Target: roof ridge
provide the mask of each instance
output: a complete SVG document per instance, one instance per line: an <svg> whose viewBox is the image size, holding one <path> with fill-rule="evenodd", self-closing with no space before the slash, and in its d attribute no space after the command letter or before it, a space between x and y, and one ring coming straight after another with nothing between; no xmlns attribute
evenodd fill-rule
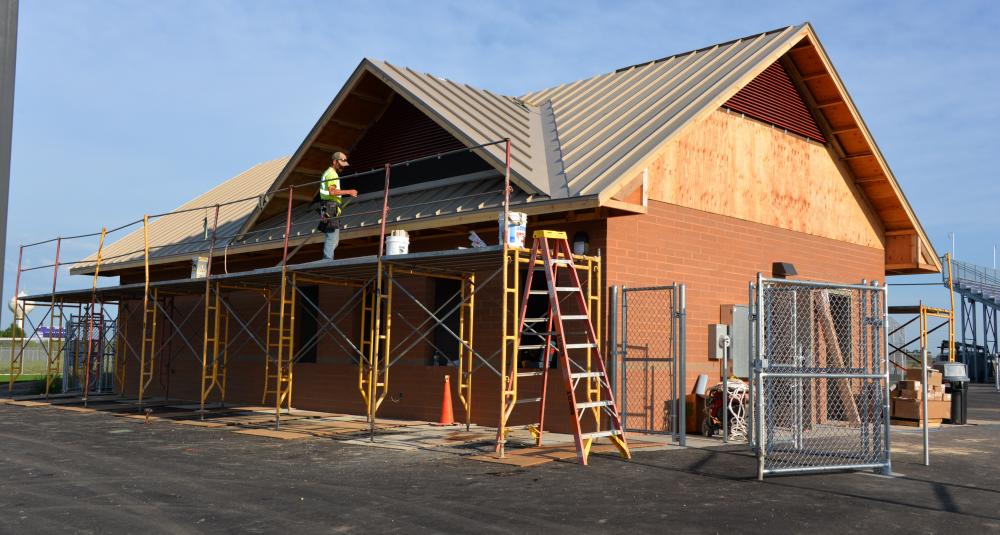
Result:
<svg viewBox="0 0 1000 535"><path fill-rule="evenodd" d="M792 29L797 30L809 23L804 22L797 25L790 25L762 32L755 33L721 42L655 59L621 67L611 71L599 73L591 76L570 81L525 93L519 98L530 104L530 96L552 91L558 88L607 75L620 73L628 70L687 56L712 49L759 37L782 32Z"/></svg>
<svg viewBox="0 0 1000 535"><path fill-rule="evenodd" d="M791 25L782 27L767 31L751 34L726 41L709 45L696 49L674 54L656 59L643 62L619 68L611 72L615 73L622 72L631 69L661 62L671 59L689 55L715 48L724 46L770 34L783 32L791 28L796 28L803 25Z"/></svg>
<svg viewBox="0 0 1000 535"><path fill-rule="evenodd" d="M510 99L523 105L531 106L523 102L520 97L512 95L505 95L483 87L441 76L431 73L414 69L405 65L395 64L385 59L378 59L365 56L363 59L371 63L376 64L381 63L399 69L404 69L418 75L431 77L440 80L462 85L474 90L485 92L498 97Z"/></svg>

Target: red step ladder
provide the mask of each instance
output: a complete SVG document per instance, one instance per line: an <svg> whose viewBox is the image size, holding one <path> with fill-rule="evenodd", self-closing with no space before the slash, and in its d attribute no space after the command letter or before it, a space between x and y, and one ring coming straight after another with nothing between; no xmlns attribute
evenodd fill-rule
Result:
<svg viewBox="0 0 1000 535"><path fill-rule="evenodd" d="M541 397L518 399L515 403L539 403L539 423L528 426L540 446L543 431L548 369L553 353L563 378L571 415L571 426L579 462L586 466L592 445L596 439L607 437L623 458L630 459L630 453L589 310L588 304L565 231L535 231L518 319L518 350L541 350L543 359L541 371L517 372L517 377L541 377ZM548 301L547 312L543 317L527 318L528 301L531 296L546 296ZM544 271L547 290L532 290L532 282L536 271ZM584 399L578 401L578 388Z"/></svg>

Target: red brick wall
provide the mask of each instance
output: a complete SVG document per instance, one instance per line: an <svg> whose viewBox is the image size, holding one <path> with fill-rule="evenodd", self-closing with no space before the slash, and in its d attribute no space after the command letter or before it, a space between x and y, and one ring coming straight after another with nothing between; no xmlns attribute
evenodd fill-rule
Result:
<svg viewBox="0 0 1000 535"><path fill-rule="evenodd" d="M884 272L883 251L650 200L649 213L560 225L544 225L547 229L589 232L592 254L604 253L606 285L643 286L679 282L687 285L687 385L690 390L699 374L705 373L718 380L718 364L707 359L707 324L720 322L721 305L747 303L747 284L760 272L768 274L774 261L793 262L802 278L842 282L881 279ZM296 366L293 405L298 408L360 414L364 412L357 386L357 368L329 334L321 339L316 363L301 363ZM425 365L432 350L427 344L419 344L390 370L390 395L379 412L381 416L436 421L440 410L443 376L450 375L456 418L464 418L457 396L455 368ZM233 339L229 380L228 399L239 403L259 404L263 385L263 353L243 335ZM177 338L161 353L150 395L162 395L166 379L165 357L170 353L169 384L171 398L198 400L200 380L200 361ZM482 289L477 295L477 315L475 323L475 349L489 356L498 349L500 329L499 278L484 284L490 272L477 273ZM479 367L474 379L473 422L495 427L499 418L499 378L486 367ZM547 427L552 430L566 430L568 423L565 397L558 372L550 375ZM177 320L193 306L199 308L184 329L195 350L201 350L202 314L198 297L176 297ZM324 286L320 293L321 307L330 315L349 298L351 290ZM418 324L426 315L397 291L393 311ZM246 319L260 306L261 298L250 293L234 294L230 299ZM426 280L409 278L406 285L429 306L433 305L432 287ZM357 305L337 325L358 344ZM537 408L529 404L518 408L512 421L517 425L537 421ZM129 325L129 336L136 351L142 314L136 313ZM521 397L537 396L538 380L522 379ZM129 359L129 394L135 394L138 366L135 358ZM394 340L400 341L410 329L394 317ZM263 314L253 324L252 328L263 336ZM455 244L441 242L437 247L449 247ZM529 222L529 231L540 227Z"/></svg>
<svg viewBox="0 0 1000 535"><path fill-rule="evenodd" d="M364 407L357 385L358 370L339 335L327 334L320 338L316 363L298 363L294 370L293 406L302 409L364 414ZM440 413L444 374L449 375L456 419L465 420L457 392L457 370L453 367L425 365L433 350L428 343L419 343L391 368L389 397L380 408L379 416L436 421ZM186 337L198 352L196 356L177 338L162 346L165 319L158 319L160 346L155 375L146 397L163 396L169 387L169 396L174 399L197 400L200 395L200 386L203 313L200 296L175 297L174 319L179 322L194 306L194 314L184 326ZM227 400L235 403L260 404L264 377L264 357L261 349L240 332L236 320L231 320L230 359ZM480 291L476 294L475 349L484 356L493 355L499 347L501 280L498 276L487 282L493 271L476 273ZM499 420L500 380L487 366L480 366L474 375L472 422L495 427ZM427 315L410 299L396 290L393 305L393 350L396 357L411 330L399 316L418 326ZM561 431L568 430L569 420L561 376L554 369L549 378L546 428ZM576 231L586 231L590 238L590 255L606 249L604 220L589 220L555 225L529 222L529 231L538 229L565 230L571 239ZM320 307L330 316L350 299L355 290L323 285L320 289ZM229 293L228 299L243 321L247 321L263 303L263 298L251 292ZM433 309L433 282L427 278L401 277L401 281L427 307ZM336 325L358 345L360 304L354 303ZM141 306L138 302L129 324L128 336L133 349L140 350ZM527 404L518 407L511 418L514 425L538 421L537 405ZM451 240L439 240L432 244L420 244L410 250L443 249L467 244L465 235ZM129 356L126 393L137 395L138 363L134 356ZM538 397L540 389L539 378L521 378L520 397ZM249 325L263 341L266 319L263 312ZM493 237L484 232L479 234L487 239ZM498 367L497 356L491 364Z"/></svg>
<svg viewBox="0 0 1000 535"><path fill-rule="evenodd" d="M698 374L708 374L711 380L720 380L720 364L707 358L708 324L720 323L721 306L728 304L747 304L749 284L759 271L770 277L772 262L793 262L799 274L796 278L858 284L862 279L884 281L884 252L880 249L857 245L650 200L648 214L612 218L608 220L606 265L607 285L640 286L670 284L675 281L687 285L687 384L690 391Z"/></svg>

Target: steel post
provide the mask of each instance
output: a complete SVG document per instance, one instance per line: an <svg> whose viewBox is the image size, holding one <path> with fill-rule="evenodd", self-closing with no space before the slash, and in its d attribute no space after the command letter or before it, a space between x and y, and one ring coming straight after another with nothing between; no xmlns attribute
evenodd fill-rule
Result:
<svg viewBox="0 0 1000 535"><path fill-rule="evenodd" d="M609 357L609 363L610 383L618 394L619 399L624 400L620 386L618 369L619 363L618 330L619 292L619 287L615 285L611 287L609 304L608 309L608 346L610 346Z"/></svg>
<svg viewBox="0 0 1000 535"><path fill-rule="evenodd" d="M678 368L678 380L680 387L678 391L677 397L679 409L677 413L677 417L679 430L679 445L683 447L686 446L686 411L684 402L684 398L686 391L686 285L682 284L678 287L680 308L679 321L679 351L677 356Z"/></svg>
<svg viewBox="0 0 1000 535"><path fill-rule="evenodd" d="M922 377L922 417L923 431L922 435L923 445L923 462L925 466L929 466L929 435L928 390L927 379L928 351L926 346L921 348L922 361L921 359Z"/></svg>
<svg viewBox="0 0 1000 535"><path fill-rule="evenodd" d="M722 369L722 385L723 407L722 421L723 427L723 443L729 443L729 424L728 426L729 408L728 381L729 373L729 360L730 346L728 338L723 352Z"/></svg>

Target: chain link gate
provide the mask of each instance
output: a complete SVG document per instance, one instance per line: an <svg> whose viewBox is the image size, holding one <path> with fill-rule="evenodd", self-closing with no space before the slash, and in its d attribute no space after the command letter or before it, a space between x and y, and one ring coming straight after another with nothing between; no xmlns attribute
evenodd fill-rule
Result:
<svg viewBox="0 0 1000 535"><path fill-rule="evenodd" d="M753 412L751 444L756 448L759 479L768 474L845 469L876 469L884 473L890 473L889 403L886 339L886 286L846 285L758 277L757 285L751 284L752 310L751 353L754 357L751 397Z"/></svg>
<svg viewBox="0 0 1000 535"><path fill-rule="evenodd" d="M684 421L685 400L682 393L686 391L684 378L685 324L684 285L622 288L622 342L620 348L620 403L625 431L653 434L671 434L674 440L684 445L686 436Z"/></svg>

